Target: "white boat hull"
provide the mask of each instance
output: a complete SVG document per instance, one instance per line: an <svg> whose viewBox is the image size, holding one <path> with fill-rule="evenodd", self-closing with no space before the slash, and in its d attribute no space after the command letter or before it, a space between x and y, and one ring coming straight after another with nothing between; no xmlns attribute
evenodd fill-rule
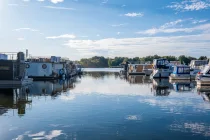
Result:
<svg viewBox="0 0 210 140"><path fill-rule="evenodd" d="M169 78L169 77L171 73L171 71L167 69L154 69L153 72L152 77L155 78Z"/></svg>

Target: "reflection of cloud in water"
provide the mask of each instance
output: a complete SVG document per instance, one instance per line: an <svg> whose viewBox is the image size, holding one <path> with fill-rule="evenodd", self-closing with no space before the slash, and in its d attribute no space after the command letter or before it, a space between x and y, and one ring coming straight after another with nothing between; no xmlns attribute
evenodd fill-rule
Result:
<svg viewBox="0 0 210 140"><path fill-rule="evenodd" d="M111 95L118 95L135 96L140 95L149 96L147 95L153 96L151 93L150 89L152 88L152 84L145 85L141 84L134 84L136 85L130 84L124 80L119 79L115 79L115 77L111 76L110 77L104 76L104 78L102 79L94 79L91 77L86 77L82 78L82 82L81 83L76 85L76 88L71 91L71 93L76 94L93 94L98 93L96 94Z"/></svg>
<svg viewBox="0 0 210 140"><path fill-rule="evenodd" d="M13 140L20 140L24 139L24 136L27 136L32 139L45 139L50 140L59 136L65 133L62 133L62 130L53 130L51 131L50 131L48 135L44 135L47 133L44 131L43 131L33 134L29 134L29 132L26 133L26 132L22 135L18 135L18 137Z"/></svg>
<svg viewBox="0 0 210 140"><path fill-rule="evenodd" d="M41 132L34 134L30 134L27 136L32 137L37 137L44 136L45 135L45 131L41 131Z"/></svg>
<svg viewBox="0 0 210 140"><path fill-rule="evenodd" d="M128 115L126 118L126 120L129 120L134 121L141 120L143 118L139 115Z"/></svg>
<svg viewBox="0 0 210 140"><path fill-rule="evenodd" d="M210 126L208 125L203 124L205 123L198 123L194 122L196 123L190 123L174 124L170 125L170 129L174 131L176 131L187 132L185 133L190 132L196 134L200 134L206 136L210 136Z"/></svg>
<svg viewBox="0 0 210 140"><path fill-rule="evenodd" d="M74 95L61 95L60 98L61 100L68 101L74 100L76 96Z"/></svg>
<svg viewBox="0 0 210 140"><path fill-rule="evenodd" d="M180 94L180 96L174 96L162 98L157 98L145 97L141 97L139 100L140 103L144 103L148 104L152 106L157 106L161 108L163 110L167 110L169 113L180 114L184 112L185 112L186 106L189 110L191 108L193 112L203 112L210 111L210 106L209 104L202 101L199 96L194 96L196 97L191 96L189 99L189 94L187 99L184 95L183 98Z"/></svg>

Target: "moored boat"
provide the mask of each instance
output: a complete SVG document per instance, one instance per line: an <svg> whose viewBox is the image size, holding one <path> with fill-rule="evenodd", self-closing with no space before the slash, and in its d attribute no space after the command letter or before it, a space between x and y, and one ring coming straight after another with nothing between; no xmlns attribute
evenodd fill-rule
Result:
<svg viewBox="0 0 210 140"><path fill-rule="evenodd" d="M204 86L210 87L210 65L209 64L205 66L201 71L202 72L200 72L196 75L197 85L199 87L206 87Z"/></svg>
<svg viewBox="0 0 210 140"><path fill-rule="evenodd" d="M191 80L190 69L190 67L185 65L176 65L178 66L173 66L173 71L170 76L169 75L170 80Z"/></svg>
<svg viewBox="0 0 210 140"><path fill-rule="evenodd" d="M200 72L201 72L201 71L205 66L206 65L208 64L208 60L193 60L191 61L189 67L190 65L190 73L191 77L195 79L197 74Z"/></svg>
<svg viewBox="0 0 210 140"><path fill-rule="evenodd" d="M152 77L155 78L169 78L169 77L173 70L172 68L173 64L172 66L167 59L154 59L153 62L153 70Z"/></svg>
<svg viewBox="0 0 210 140"><path fill-rule="evenodd" d="M23 52L19 52L18 54L17 52L17 58L16 60L12 60L8 59L8 58L5 53L4 56L4 58L1 57L0 60L0 87L5 87L3 88L10 87L18 87L27 85L32 84L33 80L34 79L28 78L27 72L26 74L26 69L25 56ZM14 55L16 54L11 54Z"/></svg>
<svg viewBox="0 0 210 140"><path fill-rule="evenodd" d="M151 75L152 71L152 65L150 64L129 64L128 67L128 74L131 75L147 75L147 76Z"/></svg>

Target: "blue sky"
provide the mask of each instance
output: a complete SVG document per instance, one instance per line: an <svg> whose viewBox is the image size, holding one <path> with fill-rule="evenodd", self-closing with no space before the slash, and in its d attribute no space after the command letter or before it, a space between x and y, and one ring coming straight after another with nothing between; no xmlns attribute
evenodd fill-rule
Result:
<svg viewBox="0 0 210 140"><path fill-rule="evenodd" d="M85 57L91 57L96 55L108 57L123 56L130 57L152 55L156 54L161 55L174 55L178 56L183 54L197 57L201 55L205 55L210 56L210 16L210 0L164 0L160 1L148 0L62 0L0 0L0 44L1 52L9 52L24 51L29 48L29 53L34 56L49 56L53 55L67 57L73 60L79 59Z"/></svg>

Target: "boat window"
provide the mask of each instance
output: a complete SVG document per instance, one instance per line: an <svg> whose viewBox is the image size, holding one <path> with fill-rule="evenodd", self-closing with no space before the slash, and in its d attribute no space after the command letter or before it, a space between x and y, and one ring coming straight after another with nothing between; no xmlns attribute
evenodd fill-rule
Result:
<svg viewBox="0 0 210 140"><path fill-rule="evenodd" d="M0 70L1 70L4 71L2 70L6 71L10 70L10 67L6 66L0 66Z"/></svg>
<svg viewBox="0 0 210 140"><path fill-rule="evenodd" d="M210 74L210 70L209 70L207 74Z"/></svg>
<svg viewBox="0 0 210 140"><path fill-rule="evenodd" d="M178 68L178 73L184 73L184 69L182 68Z"/></svg>
<svg viewBox="0 0 210 140"><path fill-rule="evenodd" d="M184 73L186 74L190 73L190 68L184 68Z"/></svg>

